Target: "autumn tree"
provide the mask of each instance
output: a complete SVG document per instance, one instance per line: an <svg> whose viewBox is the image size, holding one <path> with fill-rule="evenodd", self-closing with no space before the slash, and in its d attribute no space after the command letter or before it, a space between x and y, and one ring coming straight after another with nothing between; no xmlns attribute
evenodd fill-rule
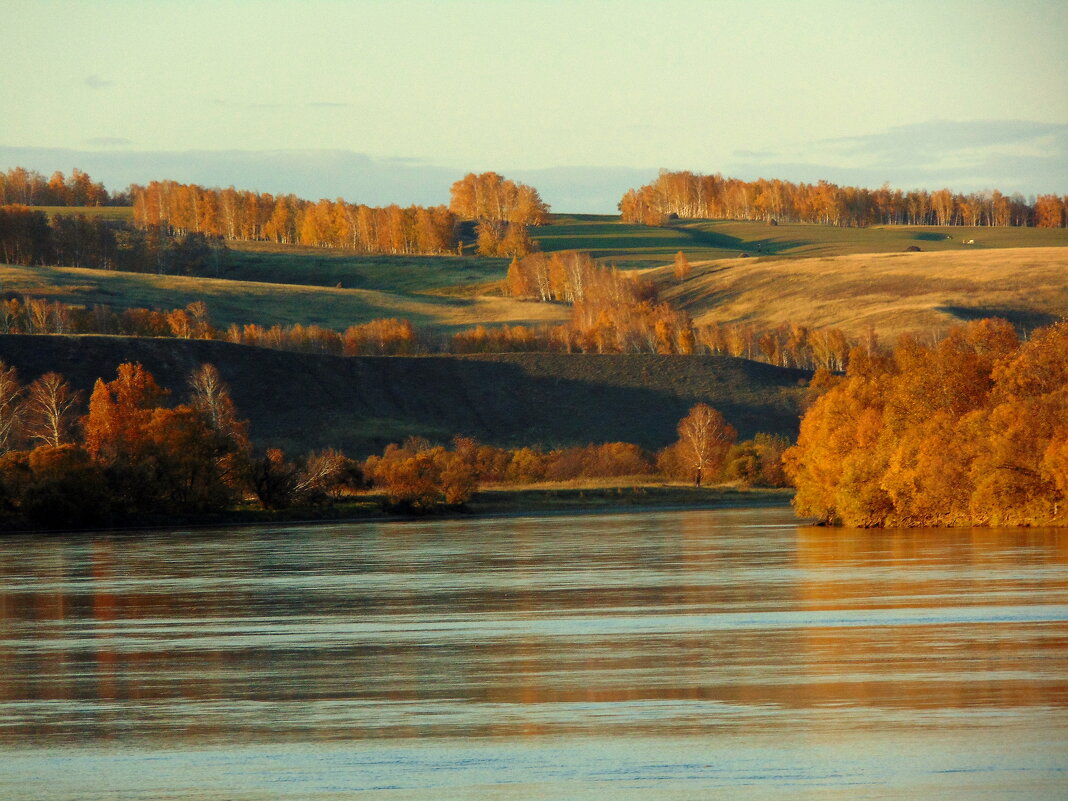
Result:
<svg viewBox="0 0 1068 801"><path fill-rule="evenodd" d="M456 438L452 449L432 445L422 438L410 437L402 445L389 444L381 455L369 457L364 463L363 472L375 486L385 491L388 505L418 511L428 511L444 505L457 505L466 502L478 488L477 446L470 440Z"/></svg>
<svg viewBox="0 0 1068 801"><path fill-rule="evenodd" d="M784 455L785 467L798 488L794 503L799 514L855 526L1053 525L1066 523L1068 510L1059 468L1068 412L1068 326L1065 322L1037 331L1022 345L1006 321L984 320L959 327L934 348L905 339L888 359L855 350L845 379L830 387L805 413L797 445Z"/></svg>
<svg viewBox="0 0 1068 801"><path fill-rule="evenodd" d="M341 452L335 449L329 448L318 451L313 451L304 458L303 463L297 471L292 492L295 500L305 504L313 504L337 500L345 489L361 481L362 475L354 463Z"/></svg>
<svg viewBox="0 0 1068 801"><path fill-rule="evenodd" d="M477 174L469 173L452 185L449 210L459 218L476 221L479 254L486 255L521 256L534 251L535 245L527 233L527 226L539 226L545 222L549 209L533 187L511 181L494 172Z"/></svg>
<svg viewBox="0 0 1068 801"><path fill-rule="evenodd" d="M122 363L112 381L97 380L90 399L88 412L82 422L86 450L107 472L118 514L127 515L151 512L204 511L222 508L231 502L237 489L238 464L234 461L245 445L243 424L237 421L224 386L202 386L217 377L202 368L197 374L202 391L194 390L194 404L167 408L163 404L169 394L140 363Z"/></svg>
<svg viewBox="0 0 1068 801"><path fill-rule="evenodd" d="M721 467L729 449L737 437L736 430L726 422L721 413L704 403L699 403L693 407L677 426L678 440L674 448L682 463L688 466L693 477L695 486L701 486L705 476L716 471Z"/></svg>
<svg viewBox="0 0 1068 801"><path fill-rule="evenodd" d="M26 432L31 440L52 447L58 447L69 441L76 416L77 406L80 400L80 393L74 392L66 380L59 373L49 372L36 379L28 388L25 405Z"/></svg>
<svg viewBox="0 0 1068 801"><path fill-rule="evenodd" d="M675 256L673 264L673 274L678 281L684 281L690 273L692 268L684 253L680 249Z"/></svg>
<svg viewBox="0 0 1068 801"><path fill-rule="evenodd" d="M14 449L20 442L22 432L24 389L18 381L17 370L0 360L0 455Z"/></svg>
<svg viewBox="0 0 1068 801"><path fill-rule="evenodd" d="M105 463L131 460L141 445L143 430L150 419L154 409L161 405L168 392L158 386L153 376L139 363L123 363L118 366L116 378L109 382L98 378L90 397L88 413L83 422L86 448L93 457Z"/></svg>
<svg viewBox="0 0 1068 801"><path fill-rule="evenodd" d="M191 406L204 416L209 426L216 432L232 441L236 450L242 451L247 449L249 445L247 421L239 419L236 408L227 385L214 365L206 363L196 368L190 376L188 383L191 395Z"/></svg>

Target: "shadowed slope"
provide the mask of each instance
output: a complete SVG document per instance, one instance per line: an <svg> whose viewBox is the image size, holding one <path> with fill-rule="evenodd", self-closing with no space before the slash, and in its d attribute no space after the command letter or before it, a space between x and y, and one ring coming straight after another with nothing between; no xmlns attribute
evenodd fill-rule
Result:
<svg viewBox="0 0 1068 801"><path fill-rule="evenodd" d="M337 357L296 354L211 341L87 336L76 337L0 335L0 358L17 368L24 384L47 370L59 371L87 395L97 377L112 378L119 362L139 361L179 398L183 398L187 374L200 363L213 362L230 386L240 413L250 420L252 437L261 445L277 445L298 451L335 445L354 455L366 454L412 433L443 440L462 433L498 445L542 444L548 446L622 440L657 449L675 440L675 425L693 404L702 400L721 410L743 437L764 431L796 435L804 372L724 357L621 355L506 354L462 357Z"/></svg>

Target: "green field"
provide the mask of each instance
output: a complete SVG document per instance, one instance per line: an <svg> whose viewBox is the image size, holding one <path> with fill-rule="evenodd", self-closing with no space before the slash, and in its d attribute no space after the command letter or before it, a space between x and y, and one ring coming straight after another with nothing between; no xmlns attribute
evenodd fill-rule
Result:
<svg viewBox="0 0 1068 801"><path fill-rule="evenodd" d="M480 324L523 324L561 323L568 316L565 307L495 296L449 297L432 294L391 292L374 289L354 289L207 278L103 271L79 268L0 266L0 291L32 295L88 308L99 303L116 309L141 308L168 310L201 300L207 304L213 325L224 328L232 323L270 325L314 324L338 330L379 318L398 317L410 319L413 324L447 332Z"/></svg>
<svg viewBox="0 0 1068 801"><path fill-rule="evenodd" d="M133 208L129 206L95 206L83 207L77 206L73 207L63 206L38 206L33 209L50 215L65 215L69 216L78 215L83 215L87 217L119 221L131 221L133 216Z"/></svg>
<svg viewBox="0 0 1068 801"><path fill-rule="evenodd" d="M616 215L554 215L551 224L531 231L546 252L561 250L586 250L594 257L622 268L649 268L669 263L680 249L690 261L735 258L744 253L751 257L801 257L898 252L915 245L925 251L970 250L1029 247L1068 247L1068 229L900 226L882 226L866 228L844 228L811 224L782 224L774 226L756 222L679 220L661 228L622 223Z"/></svg>
<svg viewBox="0 0 1068 801"><path fill-rule="evenodd" d="M51 337L0 335L0 355L27 380L50 368L68 375L86 393L97 376L112 376L119 361L139 360L177 391L194 365L211 360L224 373L258 443L297 451L333 446L361 456L415 433L440 442L462 433L499 445L566 445L623 439L656 449L672 441L678 419L698 400L713 404L747 437L760 430L795 435L808 374L741 360L706 356L506 354L471 357L316 357L215 342L107 337ZM954 323L983 316L1004 316L1026 328L1068 314L1068 230L896 228L851 229L804 225L684 221L662 229L625 225L606 215L557 216L534 233L547 251L579 249L623 268L645 269L664 299L702 323L802 324L813 328L836 326L860 336L871 327L888 343L904 330L937 336ZM497 284L507 271L507 260L472 257L387 257L263 243L234 243L218 277L165 276L58 267L0 266L0 294L18 292L87 307L174 309L203 299L214 324L314 324L338 330L377 318L401 317L440 335L479 324L560 324L571 316L568 305L502 298ZM669 265L681 249L694 265L691 276L679 283ZM902 252L915 244L925 252Z"/></svg>
<svg viewBox="0 0 1068 801"><path fill-rule="evenodd" d="M406 293L442 293L452 288L498 282L504 277L508 264L507 259L450 256L370 255L341 252L318 248L258 242L228 242L229 253L218 277L230 279L286 284L365 289Z"/></svg>
<svg viewBox="0 0 1068 801"><path fill-rule="evenodd" d="M1025 326L1051 320L1068 311L1065 257L1068 229L891 227L852 228L725 221L676 221L663 229L631 225L607 215L555 215L534 233L546 251L582 250L618 267L650 270L667 301L690 312L697 322L752 322L762 326L794 321L813 327L836 326L856 334L871 325L890 338L903 331L942 330L957 321L984 314L1007 316ZM0 267L0 290L48 297L76 305L172 309L203 299L215 324L314 324L339 330L377 318L405 317L418 326L446 333L480 324L559 324L569 317L567 306L503 298L498 285L507 270L507 259L466 256L382 256L262 242L233 242L216 277L163 276L56 267ZM693 277L678 287L668 266L680 249L695 267ZM62 212L128 213L129 209L106 207L99 209L54 209ZM909 246L921 247L922 253L904 253ZM1028 280L1019 280L1026 265Z"/></svg>

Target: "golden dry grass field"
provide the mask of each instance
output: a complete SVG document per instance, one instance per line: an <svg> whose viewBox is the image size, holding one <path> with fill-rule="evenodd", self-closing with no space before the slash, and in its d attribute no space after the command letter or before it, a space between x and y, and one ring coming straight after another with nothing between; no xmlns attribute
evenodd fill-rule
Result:
<svg viewBox="0 0 1068 801"><path fill-rule="evenodd" d="M890 342L902 333L939 334L962 321L998 315L1024 327L1046 324L1068 314L1068 247L1045 247L906 253L856 254L814 258L736 258L694 263L692 273L684 282L677 282L668 266L647 273L659 283L664 299L689 312L698 324L752 322L761 325L791 323L814 327L837 327L857 336L871 328Z"/></svg>

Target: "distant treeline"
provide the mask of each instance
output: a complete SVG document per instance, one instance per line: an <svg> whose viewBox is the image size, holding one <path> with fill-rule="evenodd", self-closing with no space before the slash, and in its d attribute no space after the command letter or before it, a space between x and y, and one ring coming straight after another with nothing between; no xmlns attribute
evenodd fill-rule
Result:
<svg viewBox="0 0 1068 801"><path fill-rule="evenodd" d="M377 254L443 254L462 250L459 221L471 221L478 254L489 256L521 256L538 249L527 228L543 224L550 209L533 187L507 179L494 172L471 173L452 184L450 206L373 206L323 199L316 202L290 194L278 195L226 188L212 188L166 180L131 186L127 192L113 195L77 169L68 178L58 171L47 182L41 174L18 167L0 175L0 205L61 206L133 205L135 226L145 230L155 228L180 236L193 234L230 240L248 240L344 249Z"/></svg>
<svg viewBox="0 0 1068 801"><path fill-rule="evenodd" d="M535 189L490 173L469 174L452 185L450 206L375 207L349 203L341 199L314 202L293 196L204 187L170 181L154 181L146 187L132 186L135 225L146 227L165 225L179 233L199 233L231 240L255 240L345 249L374 254L443 254L459 250L459 220L474 221L478 253L489 256L525 255L535 249L526 226L542 224L549 209Z"/></svg>
<svg viewBox="0 0 1068 801"><path fill-rule="evenodd" d="M49 215L39 210L19 205L0 206L0 262L27 266L51 264L98 269L169 274L208 275L218 271L226 256L226 248L220 239L193 232L176 235L164 226L149 226L141 230L124 222L70 214Z"/></svg>
<svg viewBox="0 0 1068 801"><path fill-rule="evenodd" d="M31 206L130 206L130 195L125 192L113 194L108 192L101 183L95 182L85 173L73 168L69 177L57 170L47 181L40 173L19 166L0 174L0 205L15 204Z"/></svg>
<svg viewBox="0 0 1068 801"><path fill-rule="evenodd" d="M168 181L155 181L146 186L132 186L134 223L143 228L164 225L178 233L196 233L231 240L255 240L323 247L344 248L366 253L403 254L437 254L455 252L457 245L457 217L446 207L397 206L373 207L349 203L339 199L314 202L291 195L281 195L205 187Z"/></svg>
<svg viewBox="0 0 1068 801"><path fill-rule="evenodd" d="M1010 226L1062 227L1068 225L1068 196L1041 195L1031 205L1019 194L1005 195L998 191L963 194L944 189L936 191L916 190L905 192L885 186L878 190L838 185L825 181L814 184L762 179L748 182L718 174L706 175L685 171L675 172L662 171L654 182L626 192L619 204L623 221L648 225L661 225L673 217L816 223L839 226L867 226L871 225Z"/></svg>

